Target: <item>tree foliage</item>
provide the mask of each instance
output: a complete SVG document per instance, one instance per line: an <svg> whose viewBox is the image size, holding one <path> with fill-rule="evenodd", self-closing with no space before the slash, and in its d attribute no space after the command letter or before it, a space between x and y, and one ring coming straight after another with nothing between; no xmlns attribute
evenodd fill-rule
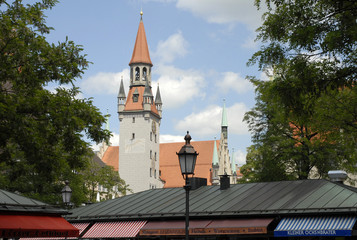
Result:
<svg viewBox="0 0 357 240"><path fill-rule="evenodd" d="M73 197L79 202L84 200L83 177L77 174L87 167L88 160L92 158L92 152L83 137L95 142L100 142L104 139L109 139L110 132L101 128L106 119L93 104L91 99L78 99L79 90L74 83L76 79L80 77L89 64L82 52L83 48L66 38L63 42L55 44L47 42L45 37L52 29L46 25L44 11L52 8L56 4L56 0L45 0L31 4L23 4L21 0L16 0L11 3L3 0L0 3L0 167L0 188L16 191L52 203L59 201L61 189L64 185L64 180L69 179L72 188L78 188ZM52 91L48 85L55 86Z"/></svg>
<svg viewBox="0 0 357 240"><path fill-rule="evenodd" d="M88 190L88 198L91 203L97 202L97 195L99 194L101 200L105 200L110 199L121 196L126 194L129 189L127 187L125 183L119 176L118 171L115 171L112 166L106 166L108 165L103 166L93 160L89 162L89 167L85 169L83 173L82 173L85 178L85 185Z"/></svg>
<svg viewBox="0 0 357 240"><path fill-rule="evenodd" d="M265 0L269 10L264 16L264 23L258 30L258 37L264 44L259 51L255 53L249 61L247 65L258 64L260 70L268 70L272 72L270 81L261 81L250 77L251 82L256 85L257 101L255 108L246 113L245 119L253 135L254 146L249 149L245 171L249 172L250 178L256 181L267 180L296 179L305 179L309 177L326 177L328 170L337 169L343 169L351 173L356 172L357 108L355 83L357 71L357 1L313 0ZM258 7L263 3L259 0L255 0ZM279 175L275 174L278 170Z"/></svg>

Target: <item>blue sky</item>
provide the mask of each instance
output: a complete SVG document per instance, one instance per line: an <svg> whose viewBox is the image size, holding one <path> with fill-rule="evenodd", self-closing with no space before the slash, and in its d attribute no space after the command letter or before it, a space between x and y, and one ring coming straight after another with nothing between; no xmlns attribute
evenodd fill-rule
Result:
<svg viewBox="0 0 357 240"><path fill-rule="evenodd" d="M194 141L220 139L221 112L224 98L228 115L229 147L231 155L234 149L235 158L240 165L244 164L247 147L251 145L251 137L246 125L242 120L244 113L255 105L255 95L253 86L245 77L250 74L262 79L267 77L254 67L246 67L247 60L259 49L259 43L254 42L256 34L255 30L261 23L261 14L253 5L254 0L170 0L107 0L103 1L85 0L62 0L51 10L46 12L48 25L56 29L47 37L50 42L64 41L66 36L77 44L83 46L87 59L93 63L76 84L81 89L83 98L93 98L93 102L103 114L110 113L109 126L113 134L112 145L119 145L119 122L117 112L117 97L121 76L124 78L124 86L127 94L129 85L129 66L140 18L140 9L144 13L143 18L151 59L154 65L152 69L153 90L154 94L159 83L163 106L163 116L160 129L160 142L181 142L188 129Z"/></svg>

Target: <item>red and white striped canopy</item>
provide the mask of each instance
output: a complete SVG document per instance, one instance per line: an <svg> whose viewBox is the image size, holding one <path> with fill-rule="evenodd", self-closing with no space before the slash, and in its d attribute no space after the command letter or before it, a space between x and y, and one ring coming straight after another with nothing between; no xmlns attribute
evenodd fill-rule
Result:
<svg viewBox="0 0 357 240"><path fill-rule="evenodd" d="M83 236L82 238L128 238L135 237L143 226L145 225L147 221L120 221L116 222L98 222L93 225Z"/></svg>

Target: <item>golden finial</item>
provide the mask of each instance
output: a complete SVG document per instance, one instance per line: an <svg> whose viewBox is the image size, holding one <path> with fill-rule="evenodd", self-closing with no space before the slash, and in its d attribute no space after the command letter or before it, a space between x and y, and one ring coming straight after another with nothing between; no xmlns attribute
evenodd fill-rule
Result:
<svg viewBox="0 0 357 240"><path fill-rule="evenodd" d="M141 18L142 20L143 13L142 8L140 12Z"/></svg>

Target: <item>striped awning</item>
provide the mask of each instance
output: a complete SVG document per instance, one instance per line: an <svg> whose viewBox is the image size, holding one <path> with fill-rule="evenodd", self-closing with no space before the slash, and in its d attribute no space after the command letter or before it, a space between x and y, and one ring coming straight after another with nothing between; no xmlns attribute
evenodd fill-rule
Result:
<svg viewBox="0 0 357 240"><path fill-rule="evenodd" d="M352 236L352 229L356 221L357 216L323 216L321 217L305 217L287 218L283 218L278 225L274 231L274 236L277 237L303 236Z"/></svg>
<svg viewBox="0 0 357 240"><path fill-rule="evenodd" d="M131 238L136 236L140 230L146 223L148 221L119 221L115 222L98 222L93 225L82 237L83 238Z"/></svg>
<svg viewBox="0 0 357 240"><path fill-rule="evenodd" d="M81 235L83 231L87 228L90 223L71 223L73 226L79 230L79 235Z"/></svg>

